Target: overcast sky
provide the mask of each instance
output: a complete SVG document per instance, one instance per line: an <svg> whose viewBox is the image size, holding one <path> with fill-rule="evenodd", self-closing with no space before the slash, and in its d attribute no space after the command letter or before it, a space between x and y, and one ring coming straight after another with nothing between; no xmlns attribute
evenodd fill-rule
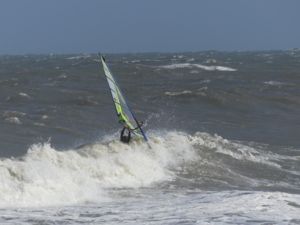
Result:
<svg viewBox="0 0 300 225"><path fill-rule="evenodd" d="M256 50L285 49L300 47L300 0L0 0L0 54L48 53L109 52L113 53L122 52L151 52L155 51L164 52L214 50Z"/></svg>

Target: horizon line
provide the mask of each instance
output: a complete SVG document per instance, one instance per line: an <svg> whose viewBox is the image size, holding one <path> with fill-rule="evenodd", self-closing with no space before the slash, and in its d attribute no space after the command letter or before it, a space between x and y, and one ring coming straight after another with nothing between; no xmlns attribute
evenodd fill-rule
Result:
<svg viewBox="0 0 300 225"><path fill-rule="evenodd" d="M34 53L0 53L0 56L15 56L36 55L86 55L96 55L100 52L102 54L116 55L129 54L127 55L133 54L131 55L138 54L169 54L180 53L180 54L185 53L189 53L210 52L222 52L227 53L248 52L256 52L287 51L300 51L300 47L292 47L294 48L282 49L264 49L234 50L216 50L212 49L208 50L194 50L174 51L139 51L109 52L103 52L99 51L95 52L54 52Z"/></svg>

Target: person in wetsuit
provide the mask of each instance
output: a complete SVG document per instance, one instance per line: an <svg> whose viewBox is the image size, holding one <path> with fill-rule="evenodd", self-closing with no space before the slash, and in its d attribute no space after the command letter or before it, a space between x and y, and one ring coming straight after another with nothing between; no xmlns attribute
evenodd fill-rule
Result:
<svg viewBox="0 0 300 225"><path fill-rule="evenodd" d="M129 143L131 138L131 131L129 127L126 126L125 125L121 131L120 137L120 141L124 143Z"/></svg>
<svg viewBox="0 0 300 225"><path fill-rule="evenodd" d="M125 123L123 129L121 130L120 137L120 141L124 143L129 143L131 138L131 132L135 130L140 128L142 126L143 122L139 122L138 125L139 126L133 129L130 129Z"/></svg>

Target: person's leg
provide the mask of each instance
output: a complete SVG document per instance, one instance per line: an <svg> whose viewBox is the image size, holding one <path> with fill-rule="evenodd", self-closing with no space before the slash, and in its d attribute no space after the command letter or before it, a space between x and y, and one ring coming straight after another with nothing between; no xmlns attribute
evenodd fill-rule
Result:
<svg viewBox="0 0 300 225"><path fill-rule="evenodd" d="M125 127L123 127L122 131L121 129L120 137L120 141L124 142L124 137Z"/></svg>
<svg viewBox="0 0 300 225"><path fill-rule="evenodd" d="M129 129L128 136L128 144L130 142L131 136L131 131Z"/></svg>

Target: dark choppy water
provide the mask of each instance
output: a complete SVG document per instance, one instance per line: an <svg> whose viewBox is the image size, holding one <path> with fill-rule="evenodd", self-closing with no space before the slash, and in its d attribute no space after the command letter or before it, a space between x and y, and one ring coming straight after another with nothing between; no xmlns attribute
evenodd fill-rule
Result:
<svg viewBox="0 0 300 225"><path fill-rule="evenodd" d="M107 61L138 117L145 121L152 149L148 149L144 143L134 142L129 146L117 142L119 129L105 78L95 55L54 55L0 56L0 63L0 157L0 223L25 224L39 223L48 224L102 223L109 224L248 224L300 224L300 51L272 51L268 52L201 52L197 53L108 55Z"/></svg>

